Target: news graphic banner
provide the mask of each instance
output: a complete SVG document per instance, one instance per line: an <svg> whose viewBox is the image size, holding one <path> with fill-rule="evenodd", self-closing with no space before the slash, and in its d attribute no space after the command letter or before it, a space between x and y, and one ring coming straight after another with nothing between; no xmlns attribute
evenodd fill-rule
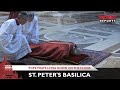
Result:
<svg viewBox="0 0 120 90"><path fill-rule="evenodd" d="M97 69L90 65L10 65L12 64L7 61L7 60L5 56L3 62L0 63L0 79L104 79L102 78L107 79L120 79L120 69L109 69L97 68Z"/></svg>
<svg viewBox="0 0 120 90"><path fill-rule="evenodd" d="M12 65L13 72L14 71L97 71L97 69L90 65Z"/></svg>
<svg viewBox="0 0 120 90"><path fill-rule="evenodd" d="M97 71L97 69L90 65L5 65L1 71L3 72L0 72L0 79L32 79L36 78L34 79L49 78L47 79L52 78L91 78L91 75L89 71Z"/></svg>
<svg viewBox="0 0 120 90"><path fill-rule="evenodd" d="M100 15L99 17L99 21L102 22L115 22L117 17L115 16L117 15Z"/></svg>
<svg viewBox="0 0 120 90"><path fill-rule="evenodd" d="M97 69L90 65L13 65L12 68L13 66L13 70L18 71L29 71L27 75L27 78L90 78L91 76L89 72L85 72L86 71L97 71ZM82 72L83 70L84 72Z"/></svg>
<svg viewBox="0 0 120 90"><path fill-rule="evenodd" d="M45 78L72 78L70 77L74 78L89 77L91 77L90 73L85 71L97 71L97 69L90 65L11 65L11 63L7 61L7 59L5 55L3 62L0 63L0 79L23 79L28 78L26 79L33 78L38 78L36 79ZM75 71L77 72L74 72Z"/></svg>
<svg viewBox="0 0 120 90"><path fill-rule="evenodd" d="M17 72L21 71L24 72L22 71L27 71L26 77L30 79L35 78L41 79L42 78L54 78L52 79L57 78L70 78L68 79L73 78L91 78L91 75L89 71L97 71L97 69L90 65L12 65L13 71L19 71Z"/></svg>

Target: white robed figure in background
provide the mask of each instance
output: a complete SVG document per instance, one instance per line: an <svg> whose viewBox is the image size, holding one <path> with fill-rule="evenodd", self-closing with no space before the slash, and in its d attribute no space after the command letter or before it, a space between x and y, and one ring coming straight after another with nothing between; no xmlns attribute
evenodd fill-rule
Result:
<svg viewBox="0 0 120 90"><path fill-rule="evenodd" d="M14 19L10 19L4 22L1 27L0 30L0 62L2 62L3 58L6 54L7 58L7 60L18 60L23 57L27 55L27 54L31 52L31 49L28 42L26 38L22 33L21 30L22 30L22 26L20 25L24 25L27 21L28 16L25 12L21 12L18 16L18 18Z"/></svg>
<svg viewBox="0 0 120 90"><path fill-rule="evenodd" d="M28 20L27 23L23 25L23 30L22 28L23 35L25 35L29 43L39 44L37 43L39 43L39 36L38 23L38 18L39 17L35 16L34 12L30 11L27 12L28 16Z"/></svg>

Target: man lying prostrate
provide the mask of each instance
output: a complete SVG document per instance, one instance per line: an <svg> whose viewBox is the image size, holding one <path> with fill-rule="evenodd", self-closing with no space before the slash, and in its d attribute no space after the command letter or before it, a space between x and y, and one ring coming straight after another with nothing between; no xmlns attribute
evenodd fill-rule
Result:
<svg viewBox="0 0 120 90"><path fill-rule="evenodd" d="M27 23L23 25L22 33L25 35L29 43L31 43L38 44L39 42L39 36L38 23L38 18L39 17L35 16L34 12L30 11L27 12L28 16L28 20Z"/></svg>
<svg viewBox="0 0 120 90"><path fill-rule="evenodd" d="M30 45L32 52L28 55L31 57L38 58L42 60L44 60L56 62L60 62L65 61L75 64L80 64L81 61L87 59L88 57L89 56L85 54L81 54L80 51L80 49L76 46L77 45L71 42L55 41L47 41L49 42L45 42L38 44L30 44Z"/></svg>
<svg viewBox="0 0 120 90"><path fill-rule="evenodd" d="M20 12L18 16L18 18L13 19L9 19L3 23L0 29L0 61L1 63L5 55L7 58L7 60L18 60L23 57L27 55L27 54L31 52L31 49L27 40L25 36L21 34L23 33L21 32L22 28L22 24L23 26L27 21L28 16L27 13L23 12Z"/></svg>
<svg viewBox="0 0 120 90"><path fill-rule="evenodd" d="M60 61L65 60L75 64L79 64L81 60L83 60L87 58L89 56L87 55L81 54L79 48L77 48L77 47L74 43L70 42L56 41L44 41L39 43L39 35L38 24L38 20L36 16L35 17L33 12L29 12L28 15L28 23L25 24L23 29L23 33L26 37L30 45L32 52L28 55L35 58L38 58L42 60L47 60L57 62L62 62Z"/></svg>

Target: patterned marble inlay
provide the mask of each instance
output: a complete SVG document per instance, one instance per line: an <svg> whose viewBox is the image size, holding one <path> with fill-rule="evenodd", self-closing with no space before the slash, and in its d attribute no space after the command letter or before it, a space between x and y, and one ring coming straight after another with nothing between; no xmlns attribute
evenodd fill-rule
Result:
<svg viewBox="0 0 120 90"><path fill-rule="evenodd" d="M95 29L104 31L109 32L120 32L120 25L116 24L107 24L103 23L105 24L101 23L97 23L99 24L95 24L86 26L84 26L91 29Z"/></svg>
<svg viewBox="0 0 120 90"><path fill-rule="evenodd" d="M57 32L53 32L45 34L45 38L47 38L49 40L58 40L62 41L73 42L77 44L87 44L96 43L103 40L102 38L88 36L80 34L65 32L60 31L62 32L58 31L55 31Z"/></svg>

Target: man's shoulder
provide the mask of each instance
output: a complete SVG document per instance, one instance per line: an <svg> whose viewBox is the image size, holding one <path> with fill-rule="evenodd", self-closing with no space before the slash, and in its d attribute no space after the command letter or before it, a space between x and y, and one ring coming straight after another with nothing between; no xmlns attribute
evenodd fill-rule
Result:
<svg viewBox="0 0 120 90"><path fill-rule="evenodd" d="M9 19L5 22L15 22L15 19Z"/></svg>
<svg viewBox="0 0 120 90"><path fill-rule="evenodd" d="M5 21L6 23L13 24L15 23L15 19L7 19L9 20Z"/></svg>
<svg viewBox="0 0 120 90"><path fill-rule="evenodd" d="M9 19L5 21L2 25L13 25L15 21L14 19Z"/></svg>

